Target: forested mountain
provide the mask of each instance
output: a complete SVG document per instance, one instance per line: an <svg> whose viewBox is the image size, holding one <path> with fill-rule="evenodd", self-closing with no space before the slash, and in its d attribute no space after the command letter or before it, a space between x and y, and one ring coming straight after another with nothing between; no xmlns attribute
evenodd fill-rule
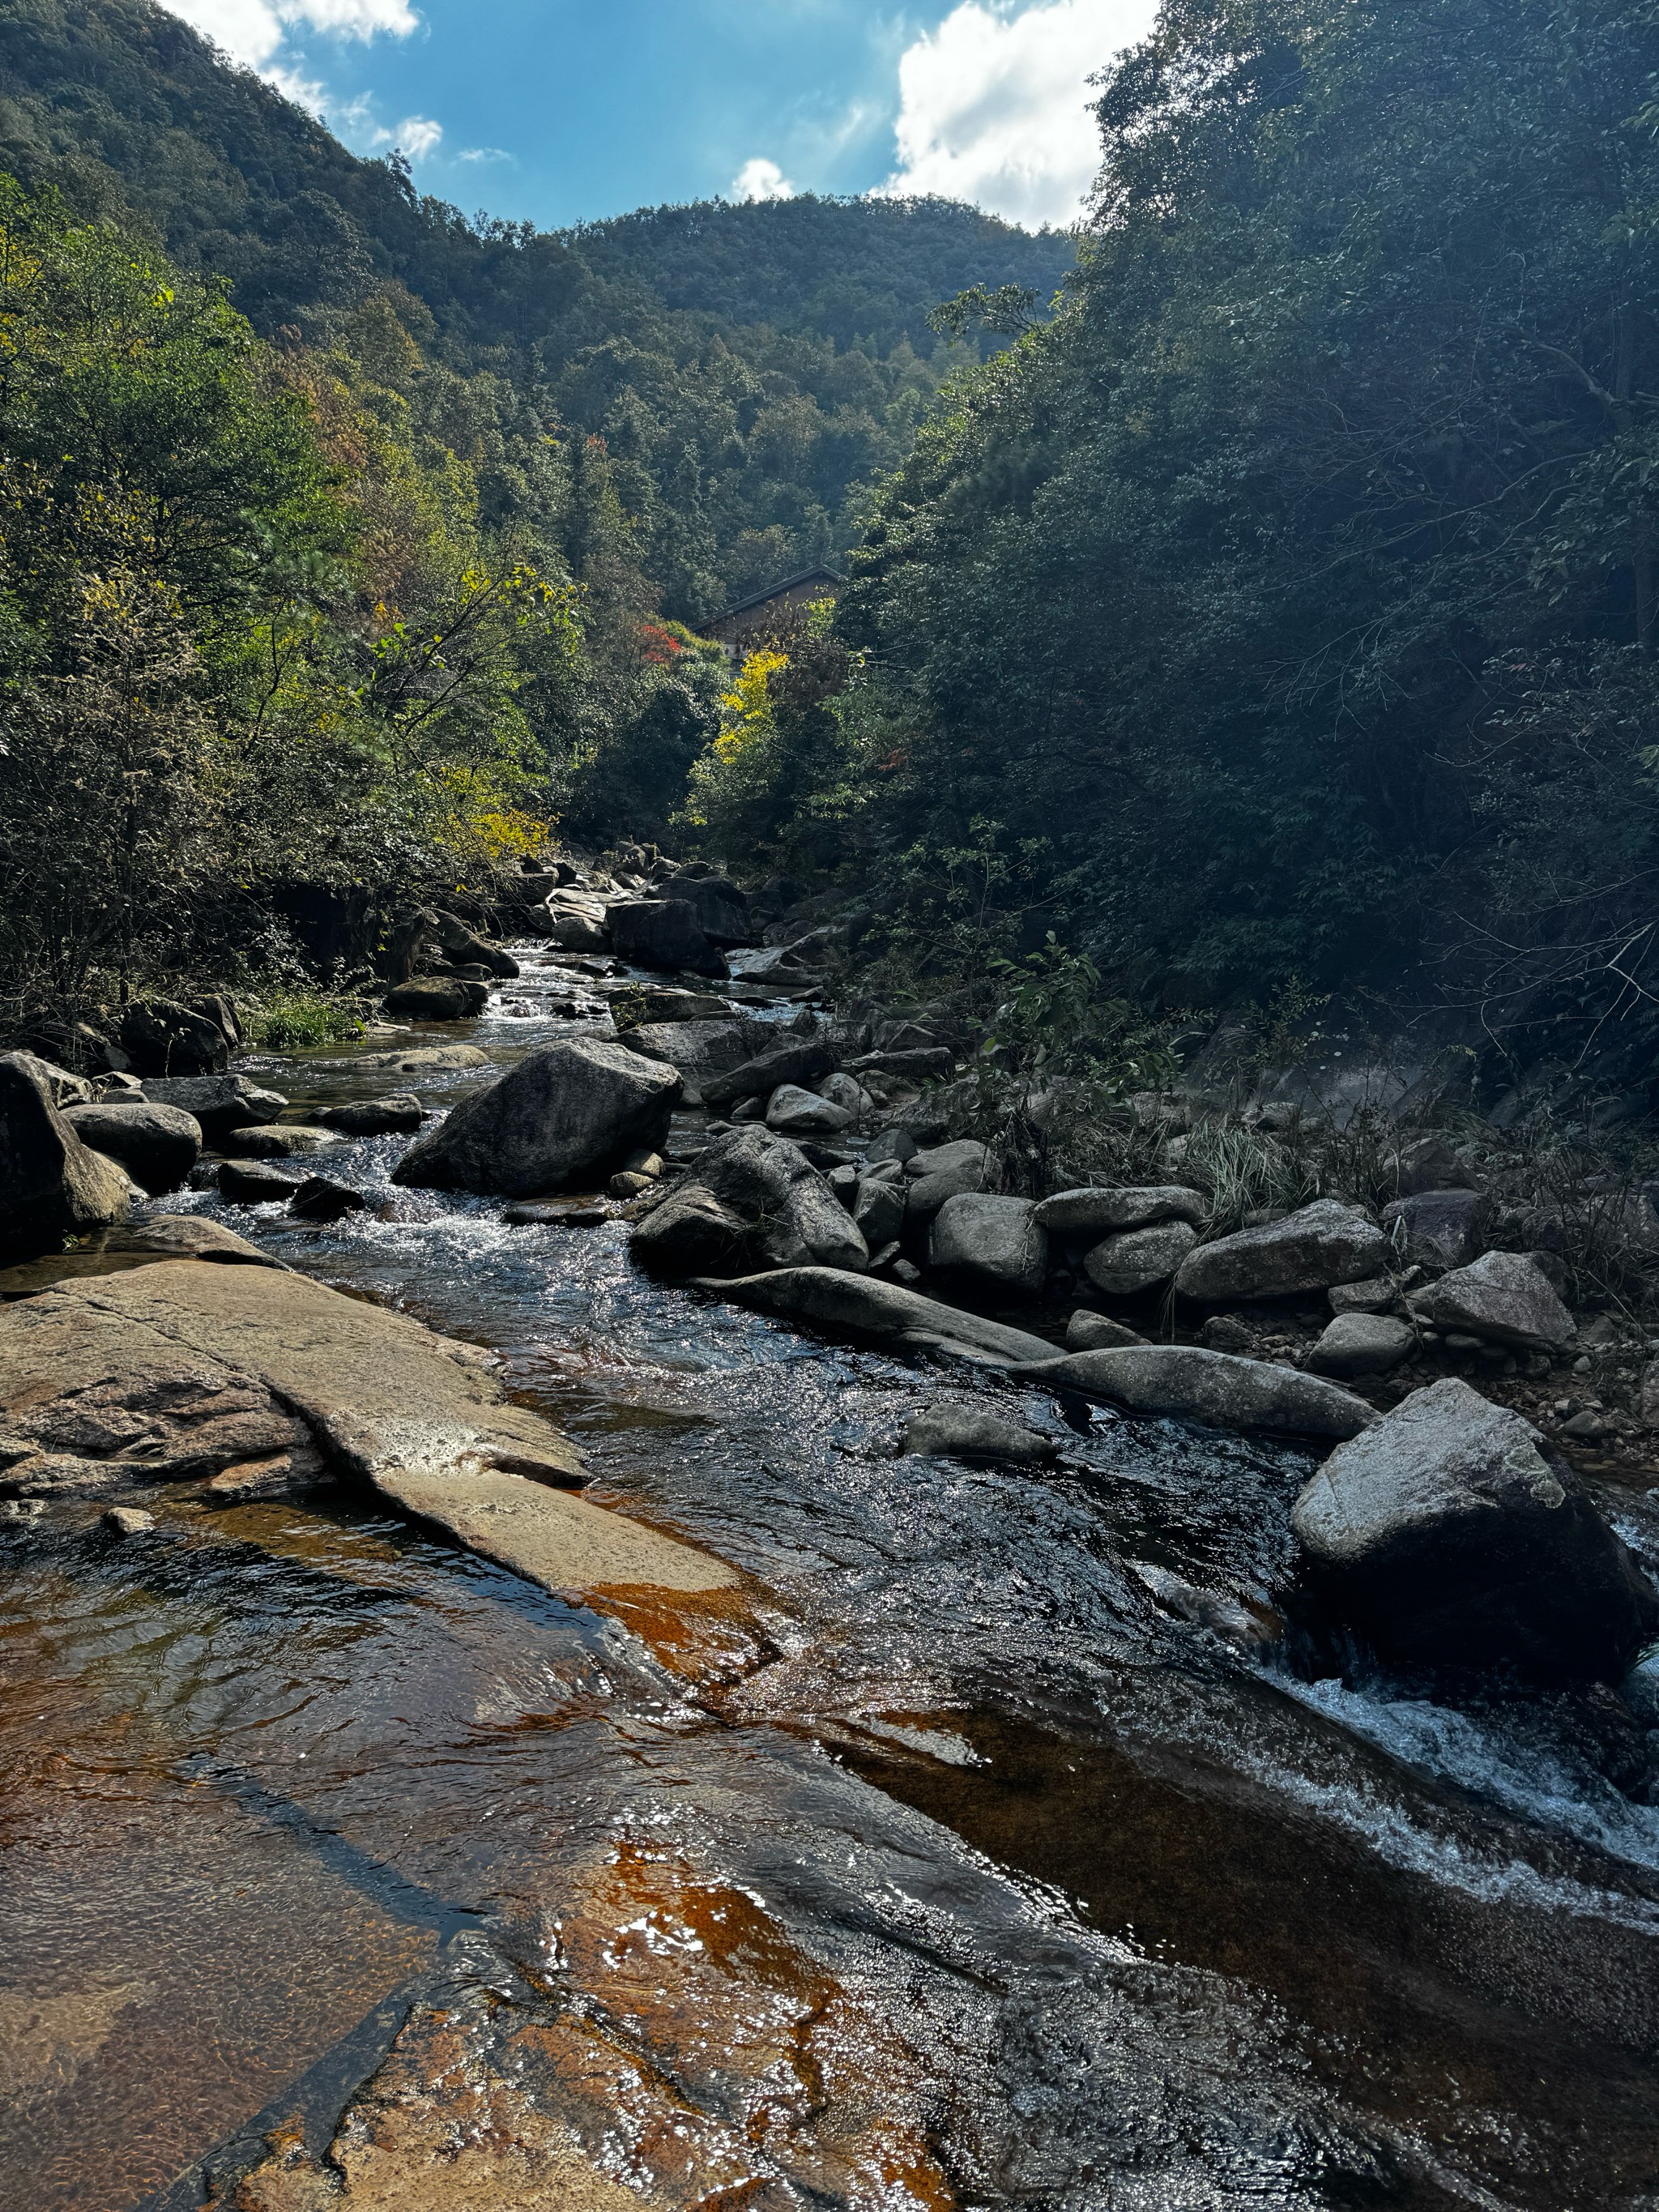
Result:
<svg viewBox="0 0 1659 2212"><path fill-rule="evenodd" d="M501 376L562 425L605 440L641 567L669 614L693 620L793 569L842 556L854 532L848 491L872 471L896 465L955 352L940 345L926 321L929 308L971 284L1022 283L1048 300L1074 256L1069 235L1033 236L951 203L802 201L658 210L562 234L464 218L456 209L417 195L404 167L354 157L325 130L252 74L228 67L191 29L144 0L9 0L0 15L0 165L32 186L50 183L80 212L142 216L178 267L231 280L233 302L267 336L288 326L314 340L372 298L385 301L426 356L452 372Z"/></svg>
<svg viewBox="0 0 1659 2212"><path fill-rule="evenodd" d="M1407 969L1502 1024L1568 1012L1589 1039L1608 1012L1647 1003L1659 879L1659 14L1629 0L1166 0L1157 34L1104 81L1103 198L1063 313L951 386L880 500L840 616L853 677L837 702L754 716L700 795L715 835L889 885L908 872L917 941L938 948L955 914L988 942L1038 944L1050 927L1128 987L1177 1005L1399 981Z"/></svg>

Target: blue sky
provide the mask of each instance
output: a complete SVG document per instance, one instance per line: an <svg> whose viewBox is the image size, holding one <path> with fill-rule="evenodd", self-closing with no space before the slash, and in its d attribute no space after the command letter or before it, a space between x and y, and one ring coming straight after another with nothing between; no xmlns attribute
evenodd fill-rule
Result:
<svg viewBox="0 0 1659 2212"><path fill-rule="evenodd" d="M303 100L362 153L401 145L413 158L420 187L473 210L556 226L665 201L815 191L940 191L1028 223L1070 222L1079 212L1096 162L1087 77L1150 27L1155 0L923 0L902 7L873 0L163 0L231 53Z"/></svg>

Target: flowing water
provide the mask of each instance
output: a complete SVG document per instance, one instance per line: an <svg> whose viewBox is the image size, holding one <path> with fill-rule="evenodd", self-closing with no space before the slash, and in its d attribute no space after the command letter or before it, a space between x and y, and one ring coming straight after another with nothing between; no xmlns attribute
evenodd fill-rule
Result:
<svg viewBox="0 0 1659 2212"><path fill-rule="evenodd" d="M1659 1812L1620 1791L1630 1725L1592 1700L1443 1690L1322 1670L1304 1641L1230 1642L1158 1601L1170 1574L1269 1613L1289 1570L1288 1509L1310 1463L1297 1454L1155 1422L1065 1416L1052 1399L971 1373L836 1347L635 1273L622 1225L507 1229L491 1203L389 1189L399 1139L344 1144L323 1164L386 1204L323 1231L266 1210L224 1216L305 1270L498 1351L514 1395L549 1414L586 1454L598 1497L707 1547L744 1571L740 1592L603 1613L560 1601L366 1508L327 1499L213 1512L161 1495L158 1538L122 1546L83 1505L5 1536L0 1560L5 1869L0 1978L0 2204L35 2212L222 2205L302 2212L335 2199L404 2206L1032 2207L1148 2212L1213 2207L1659 2208ZM896 1455L905 1413L943 1392L999 1403L1057 1438L1060 1464L1040 1476ZM526 978L468 1030L500 1062L571 1027L571 974L526 955ZM263 1065L297 1104L410 1087L347 1051ZM1653 1548L1653 1501L1627 1498L1626 1533ZM414 1084L440 1109L477 1073Z"/></svg>

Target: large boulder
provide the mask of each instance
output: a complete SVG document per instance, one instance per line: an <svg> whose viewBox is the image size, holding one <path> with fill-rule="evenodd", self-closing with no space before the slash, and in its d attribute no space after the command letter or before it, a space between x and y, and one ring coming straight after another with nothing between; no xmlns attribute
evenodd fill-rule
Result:
<svg viewBox="0 0 1659 2212"><path fill-rule="evenodd" d="M855 1117L852 1112L831 1100L795 1085L783 1085L771 1095L766 1109L767 1127L781 1133L797 1138L835 1135L850 1127Z"/></svg>
<svg viewBox="0 0 1659 2212"><path fill-rule="evenodd" d="M413 1020L433 1022L456 1021L481 1015L488 1002L488 987L481 981L451 976L419 975L389 990L383 1003L386 1012Z"/></svg>
<svg viewBox="0 0 1659 2212"><path fill-rule="evenodd" d="M1151 1345L1067 1355L1021 1370L1033 1380L1077 1393L1097 1403L1121 1405L1139 1413L1180 1416L1221 1429L1347 1438L1355 1436L1377 1418L1369 1406L1330 1382L1269 1363L1192 1346Z"/></svg>
<svg viewBox="0 0 1659 2212"><path fill-rule="evenodd" d="M1039 1224L1052 1234L1094 1237L1141 1230L1157 1224L1176 1221L1200 1225L1208 1216L1208 1203L1201 1193L1181 1185L1109 1188L1080 1188L1059 1193L1042 1200L1038 1209Z"/></svg>
<svg viewBox="0 0 1659 2212"><path fill-rule="evenodd" d="M963 1139L918 1152L904 1162L907 1182L907 1209L911 1219L929 1224L951 1200L959 1195L981 1194L995 1178L995 1167L988 1147L975 1139Z"/></svg>
<svg viewBox="0 0 1659 2212"><path fill-rule="evenodd" d="M971 1274L986 1285L1029 1296L1040 1294L1047 1272L1048 1238L1036 1221L1034 1203L1023 1198L964 1193L948 1198L933 1219L929 1239L929 1260L934 1269Z"/></svg>
<svg viewBox="0 0 1659 2212"><path fill-rule="evenodd" d="M207 1142L216 1144L230 1129L274 1124L289 1103L285 1096L264 1089L239 1075L222 1074L193 1079L149 1079L143 1084L143 1097L149 1103L187 1113L198 1122Z"/></svg>
<svg viewBox="0 0 1659 2212"><path fill-rule="evenodd" d="M64 1116L82 1143L117 1161L152 1196L176 1189L185 1183L199 1158L204 1141L202 1127L193 1116L180 1109L139 1101L73 1106L64 1109Z"/></svg>
<svg viewBox="0 0 1659 2212"><path fill-rule="evenodd" d="M1389 1249L1382 1231L1356 1207L1334 1200L1322 1200L1279 1220L1241 1231L1197 1249L1183 1263L1176 1279L1178 1294L1194 1304L1223 1304L1328 1290L1332 1285L1376 1274L1383 1269Z"/></svg>
<svg viewBox="0 0 1659 2212"><path fill-rule="evenodd" d="M1466 1188L1425 1191L1396 1200L1384 1208L1382 1219L1401 1263L1442 1270L1461 1267L1475 1259L1484 1248L1491 1209L1485 1195Z"/></svg>
<svg viewBox="0 0 1659 2212"><path fill-rule="evenodd" d="M1494 1405L1455 1377L1414 1393L1366 1432L1339 1448L1301 1492L1293 1513L1295 1528L1340 1613L1390 1660L1434 1666L1514 1667L1541 1679L1618 1679L1659 1614L1652 1591L1572 1472L1519 1413Z"/></svg>
<svg viewBox="0 0 1659 2212"><path fill-rule="evenodd" d="M784 1085L809 1085L830 1073L833 1065L832 1055L822 1043L793 1042L769 1048L700 1087L705 1103L711 1107L729 1105L750 1097L769 1097Z"/></svg>
<svg viewBox="0 0 1659 2212"><path fill-rule="evenodd" d="M1329 1325L1308 1355L1307 1364L1310 1371L1343 1381L1389 1374L1410 1354L1416 1342L1415 1333L1407 1323L1383 1315L1356 1311L1338 1316Z"/></svg>
<svg viewBox="0 0 1659 2212"><path fill-rule="evenodd" d="M613 952L632 964L659 970L680 970L720 977L728 975L726 960L698 925L694 908L684 899L630 900L611 902L605 913Z"/></svg>
<svg viewBox="0 0 1659 2212"><path fill-rule="evenodd" d="M872 1277L814 1267L787 1268L727 1282L708 1281L704 1286L729 1299L780 1317L819 1326L836 1334L872 1340L907 1351L941 1352L1006 1369L1026 1365L1053 1351L1043 1339Z"/></svg>
<svg viewBox="0 0 1659 2212"><path fill-rule="evenodd" d="M664 1139L682 1086L678 1073L608 1040L579 1036L532 1054L494 1084L459 1103L441 1123L416 1141L393 1170L392 1181L403 1184L520 1198L600 1182L637 1148L654 1149Z"/></svg>
<svg viewBox="0 0 1659 2212"><path fill-rule="evenodd" d="M763 1025L744 1018L728 1015L723 1009L717 1017L675 1021L645 1022L618 1030L626 1046L647 1057L676 1066L692 1086L701 1090L704 1082L745 1062L766 1036Z"/></svg>
<svg viewBox="0 0 1659 2212"><path fill-rule="evenodd" d="M552 909L544 939L557 950L596 956L611 951L611 938L599 911L592 912L572 907L562 906Z"/></svg>
<svg viewBox="0 0 1659 2212"><path fill-rule="evenodd" d="M1168 1218L1108 1237L1089 1251L1084 1262L1086 1274L1097 1289L1109 1297L1133 1297L1170 1281L1197 1244L1199 1233L1188 1219Z"/></svg>
<svg viewBox="0 0 1659 2212"><path fill-rule="evenodd" d="M66 1239L125 1219L135 1192L125 1171L112 1159L88 1146L53 1103L41 1064L27 1053L0 1054L0 1259L10 1262L53 1249Z"/></svg>
<svg viewBox="0 0 1659 2212"><path fill-rule="evenodd" d="M724 948L748 945L756 940L756 930L748 913L745 896L728 878L713 874L698 876L676 874L661 880L656 887L663 899L685 902L691 909L696 925L711 945Z"/></svg>
<svg viewBox="0 0 1659 2212"><path fill-rule="evenodd" d="M119 1043L138 1075L156 1077L204 1075L224 1071L228 1065L231 1045L218 1020L168 1000L155 1000L136 1003L126 1010L120 1024Z"/></svg>
<svg viewBox="0 0 1659 2212"><path fill-rule="evenodd" d="M869 1246L844 1206L797 1146L762 1126L751 1124L709 1145L697 1162L695 1182L682 1185L634 1228L631 1247L641 1261L668 1273L720 1273L724 1267L822 1267L860 1273L868 1265ZM741 1228L741 1240L733 1249L729 1223ZM699 1190L713 1200L715 1211L691 1194ZM694 1257L698 1249L711 1254L705 1266Z"/></svg>
<svg viewBox="0 0 1659 2212"><path fill-rule="evenodd" d="M1525 1352L1559 1352L1571 1342L1577 1333L1574 1320L1540 1269L1528 1255L1492 1251L1470 1265L1449 1273L1414 1296L1410 1304L1419 1318L1442 1330L1472 1335Z"/></svg>

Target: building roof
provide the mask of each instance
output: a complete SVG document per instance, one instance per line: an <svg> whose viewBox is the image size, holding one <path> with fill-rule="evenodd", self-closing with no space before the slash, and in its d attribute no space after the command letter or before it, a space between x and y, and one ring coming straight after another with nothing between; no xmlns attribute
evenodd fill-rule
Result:
<svg viewBox="0 0 1659 2212"><path fill-rule="evenodd" d="M840 586L847 580L838 573L822 566L812 568L782 580L721 611L708 622L708 629L762 606L805 584L820 581Z"/></svg>

